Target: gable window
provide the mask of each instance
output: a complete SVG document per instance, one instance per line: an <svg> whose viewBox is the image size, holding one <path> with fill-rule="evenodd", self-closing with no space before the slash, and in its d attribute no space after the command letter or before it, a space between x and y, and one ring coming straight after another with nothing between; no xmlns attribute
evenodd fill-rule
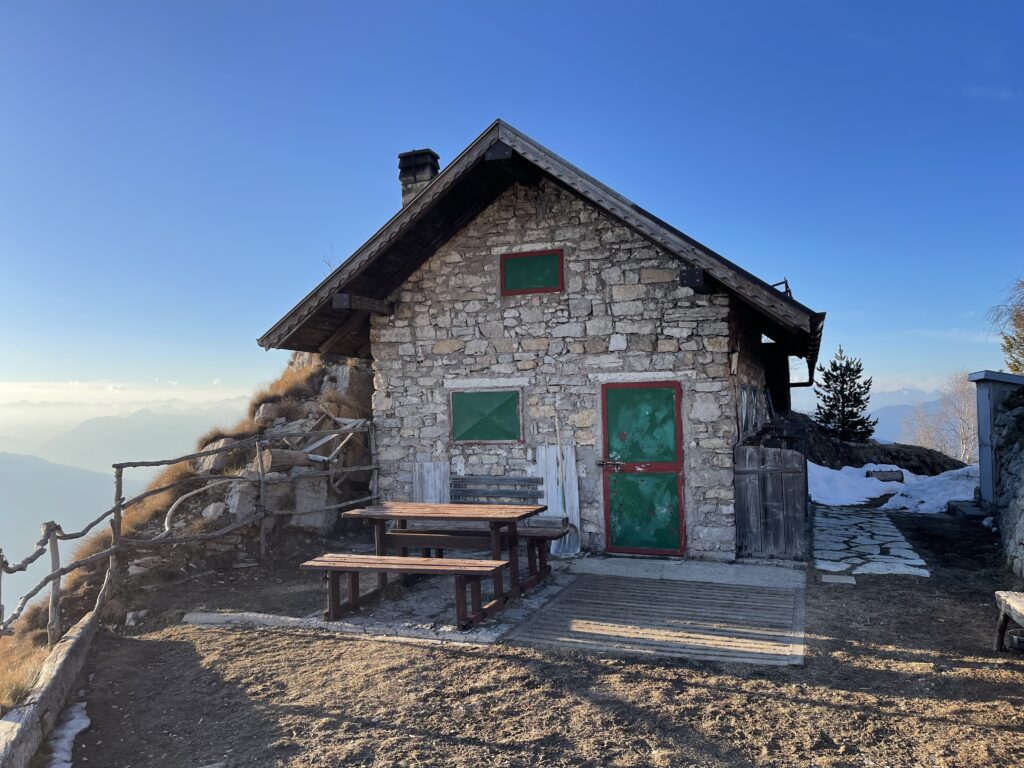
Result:
<svg viewBox="0 0 1024 768"><path fill-rule="evenodd" d="M502 254L500 266L501 296L535 293L558 292L564 291L564 255L561 249L542 251Z"/></svg>
<svg viewBox="0 0 1024 768"><path fill-rule="evenodd" d="M452 439L457 442L494 442L517 441L521 438L520 391L516 390L501 390L499 391L454 391L451 396L451 411Z"/></svg>

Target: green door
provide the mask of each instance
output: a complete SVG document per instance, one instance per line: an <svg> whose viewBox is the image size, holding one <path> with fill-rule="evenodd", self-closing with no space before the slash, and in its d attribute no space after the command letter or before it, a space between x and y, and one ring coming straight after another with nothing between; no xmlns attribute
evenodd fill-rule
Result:
<svg viewBox="0 0 1024 768"><path fill-rule="evenodd" d="M605 384L602 390L604 416L603 469L606 516L607 550L614 552L665 554L680 554L684 551L682 448L680 409L681 405L681 388L678 382Z"/></svg>

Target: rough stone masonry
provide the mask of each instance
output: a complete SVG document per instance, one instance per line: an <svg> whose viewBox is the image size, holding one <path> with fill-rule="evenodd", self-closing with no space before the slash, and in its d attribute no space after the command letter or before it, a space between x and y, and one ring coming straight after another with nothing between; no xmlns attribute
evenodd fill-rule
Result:
<svg viewBox="0 0 1024 768"><path fill-rule="evenodd" d="M736 377L730 376L730 349L734 349L730 296L723 294L698 295L678 284L680 261L587 203L548 181L533 187L515 185L438 250L389 298L397 304L393 315L373 317L371 347L374 364L373 411L377 432L381 495L386 499L410 499L416 462L450 461L453 474L530 474L538 444L555 444L557 418L563 442L576 443L583 541L586 549L603 550L605 540L602 478L596 464L602 446L600 384L615 381L680 381L683 391L684 495L687 555L695 558L733 560L736 546L732 450L737 436ZM523 410L523 439L520 443L458 444L450 439L449 397L453 389L519 388ZM499 291L500 254L564 248L565 291L504 296ZM740 367L764 383L761 367L741 358Z"/></svg>

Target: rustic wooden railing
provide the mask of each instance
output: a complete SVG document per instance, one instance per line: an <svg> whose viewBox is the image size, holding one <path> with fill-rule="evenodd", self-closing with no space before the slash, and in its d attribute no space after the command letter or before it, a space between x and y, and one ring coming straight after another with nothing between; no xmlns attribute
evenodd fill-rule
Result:
<svg viewBox="0 0 1024 768"><path fill-rule="evenodd" d="M292 516L295 510L268 510L263 502L267 485L325 476L336 490L344 474L369 471L371 476L368 496L301 512L303 515L365 504L376 499L378 483L373 423L364 419L341 419L325 413L316 425L328 417L336 426L331 429L284 432L241 439L225 446L164 460L114 463L114 504L80 530L68 534L57 522L42 523L40 538L30 554L16 564L8 561L0 548L0 635L12 633L12 627L35 596L50 586L47 631L51 648L63 635L60 604L62 577L74 571L107 560L108 566L94 606L95 612L101 610L113 589L124 577L123 555L131 551L194 543L220 538L249 525L260 524L260 555L264 557L266 546L266 521L275 516ZM186 536L172 536L174 515L183 500L230 482L251 482L257 486L254 514L214 531ZM128 499L123 496L124 470L134 468L168 466L244 449L255 447L257 478L215 475L194 475L148 490ZM164 515L163 530L152 538L135 538L122 535L122 523L125 510L154 495L203 479L211 481L177 498ZM325 470L305 473L299 478L266 478L264 450L282 441L292 453L304 453L309 459L327 466ZM51 571L20 599L10 615L5 616L2 595L2 575L24 571L49 551ZM110 545L101 551L61 566L59 542L82 538L108 518L111 531ZM370 463L347 467L337 465L341 452L355 434L366 433ZM338 443L327 456L311 453L336 439ZM294 445L294 439L310 440L304 447Z"/></svg>

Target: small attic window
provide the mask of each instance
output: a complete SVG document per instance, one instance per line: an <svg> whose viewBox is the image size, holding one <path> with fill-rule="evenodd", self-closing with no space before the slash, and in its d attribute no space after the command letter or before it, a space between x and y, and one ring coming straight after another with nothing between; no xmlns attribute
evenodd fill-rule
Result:
<svg viewBox="0 0 1024 768"><path fill-rule="evenodd" d="M562 249L502 254L500 267L501 296L536 293L559 292L564 291L564 257Z"/></svg>

